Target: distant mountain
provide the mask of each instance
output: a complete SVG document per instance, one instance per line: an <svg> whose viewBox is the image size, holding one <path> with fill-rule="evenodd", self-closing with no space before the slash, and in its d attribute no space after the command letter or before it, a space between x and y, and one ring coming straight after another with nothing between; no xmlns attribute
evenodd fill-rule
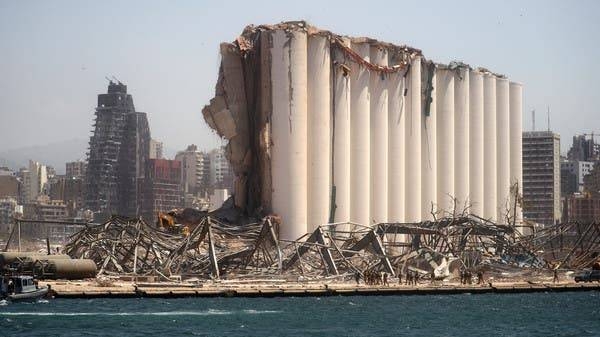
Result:
<svg viewBox="0 0 600 337"><path fill-rule="evenodd" d="M27 167L30 159L55 168L58 174L64 174L65 170L65 163L80 159L84 160L86 156L85 152L87 151L88 143L88 139L73 139L44 145L32 146L13 149L0 152L0 166L7 166L13 170L17 170L21 167Z"/></svg>

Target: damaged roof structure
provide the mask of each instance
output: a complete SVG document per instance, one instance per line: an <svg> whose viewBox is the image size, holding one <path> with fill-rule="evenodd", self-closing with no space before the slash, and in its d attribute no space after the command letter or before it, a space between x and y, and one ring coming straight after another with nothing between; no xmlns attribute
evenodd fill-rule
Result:
<svg viewBox="0 0 600 337"><path fill-rule="evenodd" d="M472 214L496 223L520 225L522 215L517 201L522 181L521 143L522 86L498 74L458 62L445 65L426 60L421 50L365 38L348 37L321 30L302 21L295 21L272 25L248 26L234 42L220 44L222 59L214 98L203 109L204 119L220 136L228 140L226 154L235 173L234 204L249 215L277 214L282 220L279 234L282 239L294 240L326 223L353 223L370 226L382 223L432 221L435 214L448 214L457 205L464 205Z"/></svg>

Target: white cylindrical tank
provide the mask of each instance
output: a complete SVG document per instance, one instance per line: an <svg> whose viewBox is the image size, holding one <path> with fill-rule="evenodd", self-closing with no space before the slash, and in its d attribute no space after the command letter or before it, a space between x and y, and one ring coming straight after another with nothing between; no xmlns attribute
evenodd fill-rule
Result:
<svg viewBox="0 0 600 337"><path fill-rule="evenodd" d="M272 154L271 159L272 181L272 205L273 211L282 217L282 224L280 228L280 235L281 239L294 240L307 233L307 36L305 32L293 30L292 31L274 30L272 34L271 62L272 126Z"/></svg>
<svg viewBox="0 0 600 337"><path fill-rule="evenodd" d="M370 110L369 89L370 75L368 69L353 61L351 69L351 95L350 99L351 111L351 177L351 204L350 217L351 221L368 226L370 222L370 217L369 213L370 207ZM352 42L352 50L365 60L370 61L370 47L367 43L359 42Z"/></svg>
<svg viewBox="0 0 600 337"><path fill-rule="evenodd" d="M497 130L496 125L496 77L491 74L484 74L483 102L484 104L484 192L484 211L483 216L488 220L497 221L497 139L496 134Z"/></svg>
<svg viewBox="0 0 600 337"><path fill-rule="evenodd" d="M350 221L350 126L350 74L345 67L351 65L345 54L340 48L334 48L334 59L336 62L334 69L334 112L333 116L334 124L333 149L333 184L335 187L335 202L336 206L334 222L346 222ZM349 47L351 42L347 39L342 40Z"/></svg>
<svg viewBox="0 0 600 337"><path fill-rule="evenodd" d="M421 151L422 155L421 162L421 184L422 188L421 203L421 220L433 220L432 210L435 213L437 209L437 131L436 86L436 71L433 67L432 81L431 84L433 88L431 95L431 100L429 108L429 116L423 114L422 118L421 141ZM422 104L427 104L424 100ZM421 108L425 110L425 105ZM429 98L425 97L426 101Z"/></svg>
<svg viewBox="0 0 600 337"><path fill-rule="evenodd" d="M387 75L376 71L371 71L370 76L370 105L371 129L374 131L370 133L371 140L370 161L371 180L370 203L370 225L387 222L388 210L388 93L387 88L388 80ZM381 46L373 44L370 48L370 59L371 63L382 66L388 66L388 50Z"/></svg>
<svg viewBox="0 0 600 337"><path fill-rule="evenodd" d="M313 231L318 226L329 222L330 211L331 171L331 99L330 76L331 62L329 36L315 34L308 37L308 105L308 185L307 218L309 231Z"/></svg>
<svg viewBox="0 0 600 337"><path fill-rule="evenodd" d="M480 72L472 71L469 76L469 108L470 112L469 117L469 175L470 184L469 184L471 212L478 216L483 216L484 202L484 119L483 115L484 111L483 96L483 77Z"/></svg>
<svg viewBox="0 0 600 337"><path fill-rule="evenodd" d="M454 206L452 198L455 196L454 187L454 82L454 75L452 71L442 68L438 68L436 74L436 96L437 104L436 111L438 115L437 122L437 203L438 209L445 214L452 213Z"/></svg>
<svg viewBox="0 0 600 337"><path fill-rule="evenodd" d="M454 74L454 114L455 118L454 125L455 144L454 153L454 173L455 177L454 186L454 196L457 202L457 212L463 211L470 212L470 175L469 171L470 165L469 125L470 117L469 78L470 70L466 67L459 67Z"/></svg>
<svg viewBox="0 0 600 337"><path fill-rule="evenodd" d="M406 87L404 73L394 73L389 76L388 85L389 135L389 154L388 158L389 168L389 173L388 178L389 182L388 219L391 222L405 222L405 132L406 98L404 94Z"/></svg>
<svg viewBox="0 0 600 337"><path fill-rule="evenodd" d="M511 81L509 90L510 102L510 115L509 119L510 123L510 168L511 186L518 186L518 193L522 194L522 111L522 85ZM522 209L517 205L516 215L514 212L514 200L515 196L513 191L511 194L511 216L516 216L515 224L519 224L522 220Z"/></svg>
<svg viewBox="0 0 600 337"><path fill-rule="evenodd" d="M421 106L421 57L417 56L412 60L408 76L408 88L407 113L405 127L405 144L406 148L405 152L406 156L405 165L405 178L406 186L405 193L406 197L405 202L406 207L405 220L409 222L421 221L421 120L422 113Z"/></svg>
<svg viewBox="0 0 600 337"><path fill-rule="evenodd" d="M509 118L509 83L507 79L503 78L496 78L496 116L497 138L497 218L499 223L506 223L506 219L509 208L510 170L510 141Z"/></svg>

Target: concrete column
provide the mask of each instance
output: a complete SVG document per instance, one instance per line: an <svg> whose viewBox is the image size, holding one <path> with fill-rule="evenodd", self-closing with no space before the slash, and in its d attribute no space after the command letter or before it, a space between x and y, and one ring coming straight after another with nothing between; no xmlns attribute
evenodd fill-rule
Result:
<svg viewBox="0 0 600 337"><path fill-rule="evenodd" d="M405 136L406 155L405 168L405 174L406 190L405 188L406 221L413 222L421 220L421 121L422 117L421 104L421 57L416 57L412 60L408 76L408 94Z"/></svg>
<svg viewBox="0 0 600 337"><path fill-rule="evenodd" d="M506 218L508 213L510 201L509 197L510 193L510 136L509 123L509 83L507 79L501 78L497 78L496 83L496 105L497 149L497 175L498 179L497 186L497 218L499 223L506 223Z"/></svg>
<svg viewBox="0 0 600 337"><path fill-rule="evenodd" d="M271 63L272 121L272 154L271 158L272 180L272 210L283 218L280 230L280 238L290 240L296 239L307 232L307 36L305 32L299 31L274 30L272 34Z"/></svg>
<svg viewBox="0 0 600 337"><path fill-rule="evenodd" d="M497 153L496 102L496 77L491 74L484 74L483 102L484 106L484 189L484 211L483 216L487 219L497 222Z"/></svg>
<svg viewBox="0 0 600 337"><path fill-rule="evenodd" d="M324 35L310 35L308 39L308 89L308 172L308 191L307 208L308 230L312 231L322 224L328 223L330 213L331 171L331 98L330 75L331 63L329 38Z"/></svg>
<svg viewBox="0 0 600 337"><path fill-rule="evenodd" d="M351 95L350 99L351 111L351 169L350 173L351 185L351 202L350 217L351 221L361 224L366 225L370 224L370 217L369 213L370 207L370 108L369 87L370 75L368 69L357 63L352 62L350 82L351 84ZM357 43L352 42L352 49L366 61L370 61L370 49L368 44L359 42Z"/></svg>
<svg viewBox="0 0 600 337"><path fill-rule="evenodd" d="M479 216L483 216L484 202L484 120L483 113L484 109L483 98L483 77L481 73L477 72L471 72L469 76L469 108L470 112L469 119L469 172L470 178L469 191L471 207L471 213Z"/></svg>
<svg viewBox="0 0 600 337"><path fill-rule="evenodd" d="M457 211L461 212L466 208L470 212L469 206L470 202L470 175L469 171L470 165L469 130L469 116L470 112L469 101L469 69L465 67L457 70L454 75L455 96L454 99L455 120L454 122L455 148L454 152L455 156L454 167L455 180L454 185L454 195L457 201Z"/></svg>
<svg viewBox="0 0 600 337"><path fill-rule="evenodd" d="M454 149L454 79L454 75L453 71L446 69L438 68L436 72L436 101L438 117L437 120L437 204L438 209L443 212L452 213L454 205L451 199L455 196L454 183Z"/></svg>
<svg viewBox="0 0 600 337"><path fill-rule="evenodd" d="M344 66L350 66L350 61L342 50L338 49L334 49L334 58L337 65L334 69L334 111L333 162L333 182L336 191L335 196L336 208L334 222L346 222L350 221L350 145L350 74ZM350 41L346 39L344 41L350 47Z"/></svg>
<svg viewBox="0 0 600 337"><path fill-rule="evenodd" d="M388 76L375 71L371 71L370 76L370 103L371 129L370 138L371 142L370 159L371 182L370 195L370 225L387 222L388 216L388 86ZM388 66L388 50L380 46L374 45L370 47L370 57L371 63L383 66Z"/></svg>

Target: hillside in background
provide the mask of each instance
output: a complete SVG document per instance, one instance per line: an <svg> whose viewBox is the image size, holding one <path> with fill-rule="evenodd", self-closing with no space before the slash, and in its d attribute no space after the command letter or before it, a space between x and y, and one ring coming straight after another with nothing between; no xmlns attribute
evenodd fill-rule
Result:
<svg viewBox="0 0 600 337"><path fill-rule="evenodd" d="M21 167L27 167L30 159L55 168L58 174L64 174L65 170L65 163L67 162L85 159L85 155L88 145L88 139L74 139L43 145L17 148L0 152L0 166L7 166L13 170L17 170Z"/></svg>

